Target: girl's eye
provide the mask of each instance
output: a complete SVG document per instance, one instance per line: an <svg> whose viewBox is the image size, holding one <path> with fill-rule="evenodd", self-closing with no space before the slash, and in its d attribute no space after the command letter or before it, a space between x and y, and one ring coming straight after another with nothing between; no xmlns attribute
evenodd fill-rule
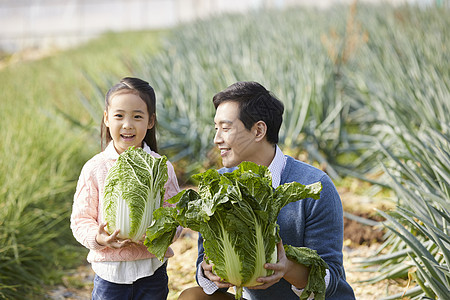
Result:
<svg viewBox="0 0 450 300"><path fill-rule="evenodd" d="M119 118L123 117L122 116L122 114L115 114L114 117Z"/></svg>
<svg viewBox="0 0 450 300"><path fill-rule="evenodd" d="M140 119L142 119L144 117L140 115L136 115L135 118Z"/></svg>

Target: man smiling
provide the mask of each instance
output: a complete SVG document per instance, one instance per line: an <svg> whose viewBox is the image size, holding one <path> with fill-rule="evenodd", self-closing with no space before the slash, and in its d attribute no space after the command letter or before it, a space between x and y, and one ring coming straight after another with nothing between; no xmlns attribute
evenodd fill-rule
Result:
<svg viewBox="0 0 450 300"><path fill-rule="evenodd" d="M329 266L325 277L326 287L326 299L337 299L342 300L355 299L353 291L345 278L342 249L343 243L343 213L341 200L333 183L325 172L285 155L277 145L279 130L282 124L283 104L260 84L255 82L237 82L214 96L213 101L216 111L214 122L216 132L214 142L219 148L224 167L219 172L232 172L239 163L249 161L268 167L272 175L272 185L275 189L279 185L295 181L305 185L320 181L323 188L319 200L305 199L288 204L280 212L277 222L280 227L279 233L282 240L277 246L278 261L274 264L267 263L263 266L274 271L273 275L257 278L261 285L244 289L244 299L298 299L308 282L309 268L286 258L282 243L298 247L307 247L316 251ZM180 296L180 300L223 299L234 299L234 295L225 291L233 285L223 281L213 273L212 268L204 259L203 239L200 234L198 244L198 253L196 278L199 286L185 290Z"/></svg>

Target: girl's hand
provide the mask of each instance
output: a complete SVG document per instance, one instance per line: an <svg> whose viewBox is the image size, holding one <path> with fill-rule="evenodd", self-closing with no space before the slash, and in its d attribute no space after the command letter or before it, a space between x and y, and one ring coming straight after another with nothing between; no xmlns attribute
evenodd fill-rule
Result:
<svg viewBox="0 0 450 300"><path fill-rule="evenodd" d="M125 247L130 245L133 242L129 239L119 239L118 236L120 229L115 230L111 235L105 230L107 223L103 223L99 225L99 227L98 232L96 236L96 240L98 244L111 248L116 249Z"/></svg>
<svg viewBox="0 0 450 300"><path fill-rule="evenodd" d="M218 286L220 288L228 288L233 286L233 285L227 282L226 282L218 276L214 274L212 269L213 265L209 264L206 263L205 258L201 264L202 270L203 268L203 273L207 279L208 279Z"/></svg>

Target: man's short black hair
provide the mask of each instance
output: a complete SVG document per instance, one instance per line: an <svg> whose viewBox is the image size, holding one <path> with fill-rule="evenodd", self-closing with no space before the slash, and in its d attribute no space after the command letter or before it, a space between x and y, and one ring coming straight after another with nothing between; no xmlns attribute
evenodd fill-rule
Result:
<svg viewBox="0 0 450 300"><path fill-rule="evenodd" d="M213 102L216 109L222 103L229 101L234 101L239 103L239 118L243 123L246 129L250 130L255 123L259 121L264 121L267 126L267 132L266 137L268 142L274 144L278 143L278 136L282 121L282 117L284 110L284 104L270 92L260 84L256 82L236 82L222 91L216 94L213 98Z"/></svg>

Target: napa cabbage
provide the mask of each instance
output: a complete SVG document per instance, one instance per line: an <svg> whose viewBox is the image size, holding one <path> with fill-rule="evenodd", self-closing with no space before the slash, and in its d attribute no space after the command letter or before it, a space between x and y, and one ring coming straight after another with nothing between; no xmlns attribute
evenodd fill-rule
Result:
<svg viewBox="0 0 450 300"><path fill-rule="evenodd" d="M120 154L115 163L108 172L105 183L103 202L103 217L107 224L107 231L111 233L120 228L118 237L136 242L144 239L147 227L151 224L153 217L153 212L162 205L165 191L164 186L168 178L167 165L167 158L164 156L158 158L151 155L146 152L141 148L131 147Z"/></svg>
<svg viewBox="0 0 450 300"><path fill-rule="evenodd" d="M318 199L322 188L321 183L317 182L306 186L296 182L288 183L273 189L271 175L267 167L250 162L242 162L234 172L221 174L212 169L193 176L198 182L198 192L192 189L182 191L168 201L172 203L177 203L176 207L167 207L156 210L154 214L155 222L149 227L144 245L161 260L170 243L170 239L179 225L200 232L204 240L203 243L208 263L213 264L213 271L224 280L236 286L236 299L240 298L243 287L259 285L256 278L269 275L274 271L264 269L264 264L268 262L275 263L277 258L276 244L280 241L279 228L276 222L280 210L289 203L307 198ZM323 282L320 292L325 290L324 277L316 279ZM316 254L315 259L322 262L322 259Z"/></svg>

